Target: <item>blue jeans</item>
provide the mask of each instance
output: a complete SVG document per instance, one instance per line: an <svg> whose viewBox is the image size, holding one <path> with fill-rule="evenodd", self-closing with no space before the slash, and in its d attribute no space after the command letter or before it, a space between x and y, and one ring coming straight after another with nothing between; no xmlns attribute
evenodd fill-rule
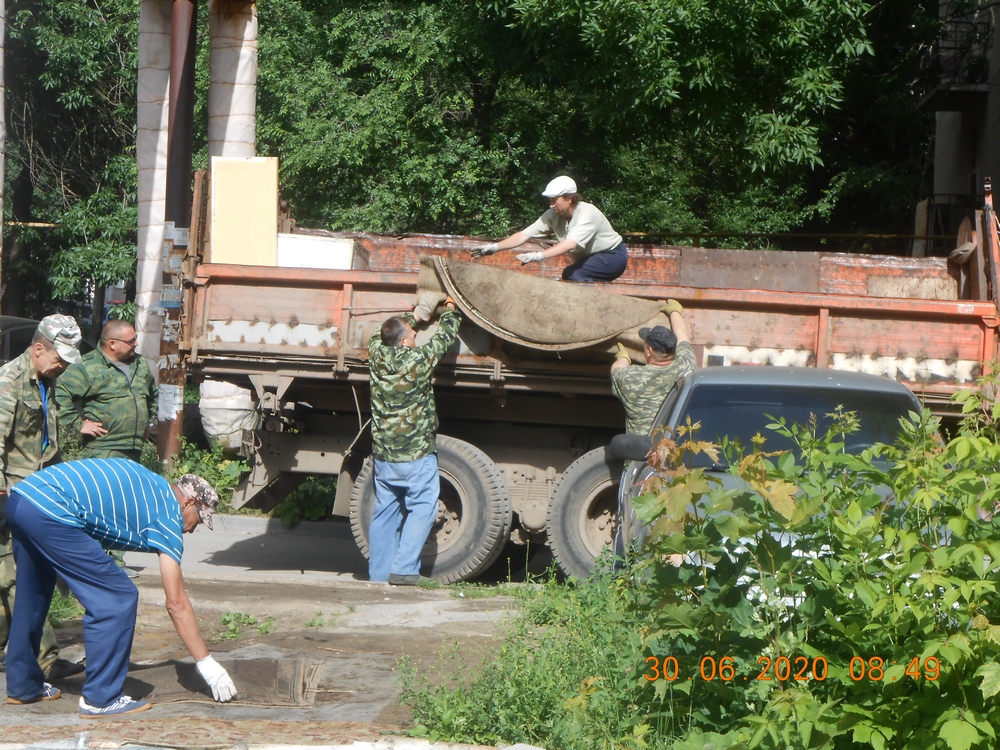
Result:
<svg viewBox="0 0 1000 750"><path fill-rule="evenodd" d="M138 591L125 572L117 566L97 541L80 529L56 520L45 514L14 490L8 497L8 523L12 533L16 570L16 602L9 634L7 664L7 693L12 699L29 700L41 694L44 677L36 659L43 626L52 597L57 573L62 576L70 590L84 607L83 632L87 660L86 675L82 690L84 700L92 706L101 707L109 705L122 696L128 669L137 614Z"/></svg>
<svg viewBox="0 0 1000 750"><path fill-rule="evenodd" d="M626 245L622 243L611 250L592 254L564 268L562 274L562 280L576 282L611 281L621 276L627 268L628 260L628 253Z"/></svg>
<svg viewBox="0 0 1000 750"><path fill-rule="evenodd" d="M374 459L375 506L368 535L369 547L369 575L372 582L386 582L390 574L401 575L419 575L421 552L436 519L440 486L437 455L432 454L416 461L396 463Z"/></svg>

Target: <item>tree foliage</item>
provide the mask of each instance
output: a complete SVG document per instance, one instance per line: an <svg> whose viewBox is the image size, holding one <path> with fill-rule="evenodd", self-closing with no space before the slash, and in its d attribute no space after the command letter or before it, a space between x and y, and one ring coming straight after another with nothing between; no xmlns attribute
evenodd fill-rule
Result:
<svg viewBox="0 0 1000 750"><path fill-rule="evenodd" d="M503 234L534 219L539 210L538 190L559 171L576 175L587 197L601 204L619 229L637 231L778 231L828 211L829 184L806 186L811 169L823 164L824 121L845 97L843 77L871 51L864 24L867 4L845 0L805 3L584 0L570 4L539 0L391 4L362 0L335 6L313 0L260 4L259 138L262 150L281 155L283 191L303 221L348 229Z"/></svg>
<svg viewBox="0 0 1000 750"><path fill-rule="evenodd" d="M915 112L913 86L920 50L935 34L937 6L908 0L871 4L856 0L716 0L491 0L379 1L260 0L259 13L258 153L281 157L282 193L304 225L356 230L440 232L497 236L527 225L544 207L538 190L557 173L570 173L620 231L655 232L825 230L908 230L912 208L927 181L931 119ZM137 5L119 0L16 0L8 5L8 219L59 223L60 230L15 229L4 244L5 310L37 315L47 311L51 297L83 298L87 289L132 276L137 183L134 162ZM202 12L196 163L206 165L207 13Z"/></svg>
<svg viewBox="0 0 1000 750"><path fill-rule="evenodd" d="M7 219L60 224L56 230L17 230L5 242L4 267L5 311L39 315L50 312L50 298L80 298L90 289L133 277L136 228L135 107L137 3L120 0L59 1L15 0L7 4L7 44L8 200ZM19 296L30 289L34 296Z"/></svg>

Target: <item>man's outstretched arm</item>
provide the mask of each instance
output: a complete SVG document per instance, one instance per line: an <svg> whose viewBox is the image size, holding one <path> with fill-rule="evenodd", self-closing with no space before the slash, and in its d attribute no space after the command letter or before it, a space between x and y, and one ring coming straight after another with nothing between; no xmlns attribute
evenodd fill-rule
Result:
<svg viewBox="0 0 1000 750"><path fill-rule="evenodd" d="M166 608L176 631L196 662L199 671L211 689L215 700L224 702L234 699L237 694L235 685L225 669L210 655L206 644L201 634L193 608L184 588L183 577L179 563L167 554L161 552L158 554L161 579L166 597Z"/></svg>

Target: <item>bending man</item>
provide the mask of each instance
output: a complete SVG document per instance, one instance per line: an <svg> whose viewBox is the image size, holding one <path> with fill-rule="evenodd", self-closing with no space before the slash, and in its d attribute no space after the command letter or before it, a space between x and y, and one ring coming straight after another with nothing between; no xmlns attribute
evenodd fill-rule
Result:
<svg viewBox="0 0 1000 750"><path fill-rule="evenodd" d="M237 689L226 671L212 658L200 633L192 605L185 592L180 563L183 550L183 533L191 533L202 521L211 528L211 517L219 498L204 479L186 474L174 485L136 463L123 459L85 459L43 469L15 485L8 500L8 515L17 567L17 602L10 632L7 678L8 704L24 704L60 698L60 690L45 682L35 657L58 573L85 609L83 623L87 668L78 710L82 718L113 717L149 709L150 700L135 700L124 693L137 615L138 591L126 575L105 552L105 547L157 553L168 614L217 702L234 699Z"/></svg>

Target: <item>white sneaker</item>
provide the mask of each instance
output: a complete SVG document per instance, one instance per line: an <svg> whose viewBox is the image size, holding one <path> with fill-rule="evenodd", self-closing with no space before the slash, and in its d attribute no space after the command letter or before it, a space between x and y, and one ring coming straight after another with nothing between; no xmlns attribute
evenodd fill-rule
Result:
<svg viewBox="0 0 1000 750"><path fill-rule="evenodd" d="M134 700L127 695L123 695L111 704L102 708L95 707L85 702L82 696L79 700L79 717L84 718L99 718L126 714L144 711L151 707L151 701L147 699L139 700Z"/></svg>

